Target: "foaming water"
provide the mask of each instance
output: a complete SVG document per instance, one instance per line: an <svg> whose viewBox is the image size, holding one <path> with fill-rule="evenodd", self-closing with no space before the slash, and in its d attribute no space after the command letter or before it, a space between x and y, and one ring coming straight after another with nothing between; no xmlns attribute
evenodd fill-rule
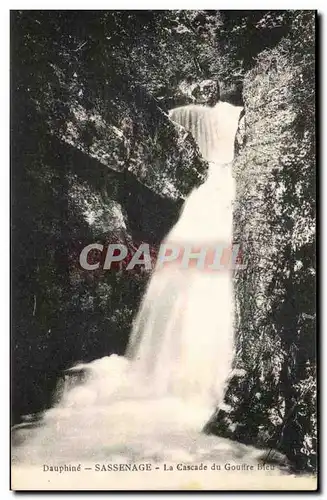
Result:
<svg viewBox="0 0 327 500"><path fill-rule="evenodd" d="M157 395L172 395L186 401L192 401L200 407L213 409L223 401L226 383L230 373L233 356L233 292L230 272L204 272L195 268L181 269L179 263L172 262L169 266L155 270L133 327L127 353L144 382L148 381ZM179 220L167 236L163 243L212 248L219 243L232 244L232 204L236 193L231 167L234 151L234 141L241 109L226 103L219 103L213 108L191 105L171 110L171 119L188 129L194 136L204 157L210 162L207 180L190 194L185 203Z"/></svg>
<svg viewBox="0 0 327 500"><path fill-rule="evenodd" d="M184 441L191 442L206 422L217 405L222 403L233 357L233 293L231 276L229 271L208 273L194 268L182 269L174 262L162 269L155 268L134 323L125 357L112 356L74 367L67 374L65 383L60 387L58 403L45 413L38 425L28 425L16 430L17 443L12 454L17 461L32 464L43 463L51 458L58 461L123 457L129 460L136 457L141 460L156 450L162 460L167 458L165 450L169 443L174 443L175 453L181 453ZM210 162L207 180L186 199L179 219L164 241L187 245L205 245L212 248L218 243L232 243L232 207L235 191L231 169L234 141L241 108L223 102L212 108L201 106L187 106L170 111L171 119L183 126L193 134L204 157Z"/></svg>
<svg viewBox="0 0 327 500"><path fill-rule="evenodd" d="M198 145L203 156L207 161L219 164L224 164L232 162L234 154L234 142L238 124L238 121L242 108L225 102L219 102L215 106L210 107L199 105L190 105L172 109L169 114L172 120L178 123L191 133Z"/></svg>

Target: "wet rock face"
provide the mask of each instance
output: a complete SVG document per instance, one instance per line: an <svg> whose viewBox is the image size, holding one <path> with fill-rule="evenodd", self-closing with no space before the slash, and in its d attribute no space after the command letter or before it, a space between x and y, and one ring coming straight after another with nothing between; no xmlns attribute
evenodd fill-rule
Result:
<svg viewBox="0 0 327 500"><path fill-rule="evenodd" d="M162 197L173 199L185 198L192 189L203 182L207 169L207 165L200 155L192 136L170 121L169 117L160 107L157 101L139 87L126 89L121 93L117 90L117 95L108 103L102 105L102 109L88 105L80 98L78 104L73 99L66 105L70 108L64 124L59 128L51 104L45 100L45 112L50 130L60 141L70 145L111 170L122 172L128 171L135 175L138 181ZM60 84L70 89L70 82L61 77Z"/></svg>
<svg viewBox="0 0 327 500"><path fill-rule="evenodd" d="M192 136L170 121L168 115L161 110L155 101L149 98L145 102L143 98L143 108L132 108L130 121L133 125L133 132L128 136L129 153L126 165L127 170L135 175L140 182L162 197L176 200L187 196L193 188L199 185L204 181L207 169L207 165L202 158Z"/></svg>
<svg viewBox="0 0 327 500"><path fill-rule="evenodd" d="M244 106L243 95L243 81L238 81L234 82L222 82L220 85L220 100L227 102L236 106Z"/></svg>
<svg viewBox="0 0 327 500"><path fill-rule="evenodd" d="M308 425L312 415L311 399L315 401L315 391L302 406L300 391L296 393L296 384L310 387L309 369L300 368L315 363L315 356L310 350L314 336L314 322L303 325L301 303L313 308L313 263L314 233L313 186L314 156L311 151L314 117L314 107L310 93L313 84L298 79L300 58L294 59L291 52L292 46L285 43L260 55L254 68L244 76L244 112L236 138L236 156L232 167L237 187L236 202L234 208L234 237L242 246L247 268L235 275L236 317L235 323L238 342L238 366L248 372L242 381L231 383L226 399L233 409L228 414L218 413L215 432L245 442L265 445L272 435L279 443L279 447L298 468L308 461L303 451L306 437L297 422L300 417L314 437L315 423ZM290 368L290 354L294 348L297 353L294 357L294 370ZM275 416L285 411L287 426ZM260 297L260 300L252 302L252 297ZM313 444L311 456L316 457ZM298 330L294 330L294 324L298 324ZM258 366L262 375L258 376Z"/></svg>
<svg viewBox="0 0 327 500"><path fill-rule="evenodd" d="M210 106L214 106L220 99L220 84L217 80L207 79L190 83L185 81L181 82L178 88L178 92L176 95L176 101L173 107L178 107L183 105L192 104L201 104Z"/></svg>
<svg viewBox="0 0 327 500"><path fill-rule="evenodd" d="M244 106L243 97L243 81L219 81L211 79L207 79L192 83L182 82L178 87L179 92L176 96L176 102L175 107L190 104L201 104L209 106L214 106L219 101L227 102L236 106Z"/></svg>
<svg viewBox="0 0 327 500"><path fill-rule="evenodd" d="M196 84L192 92L193 97L194 97L197 104L201 104L205 105L214 106L220 99L220 90L218 81L212 80L204 80Z"/></svg>
<svg viewBox="0 0 327 500"><path fill-rule="evenodd" d="M204 180L207 168L191 135L172 122L153 97L135 85L107 88L108 98L83 98L76 76L69 80L68 72L48 66L48 86L36 98L28 96L29 120L17 134L15 151L16 189L14 222L17 242L13 254L15 288L14 307L14 368L13 393L14 421L19 421L22 415L37 412L51 405L52 394L61 372L79 361L88 361L113 352L123 354L133 318L138 307L149 273L86 271L80 268L79 257L83 247L95 242L102 244L123 242L131 249L147 242L152 248L159 244L177 220L183 199ZM54 87L60 90L60 99L53 99Z"/></svg>

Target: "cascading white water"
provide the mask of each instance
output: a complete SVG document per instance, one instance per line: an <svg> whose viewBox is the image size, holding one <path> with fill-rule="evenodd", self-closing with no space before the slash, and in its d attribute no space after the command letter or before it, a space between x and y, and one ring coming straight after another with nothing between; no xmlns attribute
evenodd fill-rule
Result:
<svg viewBox="0 0 327 500"><path fill-rule="evenodd" d="M177 262L170 262L168 266L157 268L153 274L132 330L130 341L125 357L112 356L74 367L67 378L57 405L44 413L41 421L36 424L19 426L14 433L12 487L19 490L176 490L191 489L218 490L275 489L278 482L285 489L316 489L316 478L285 476L279 468L262 469L262 459L266 460L266 452L236 442L199 432L215 406L222 402L233 355L233 296L231 276L228 271L210 273L193 267L181 269ZM194 190L186 200L179 220L166 237L165 242L199 247L232 242L232 203L234 196L234 184L231 171L234 138L241 109L225 103L219 103L214 107L188 106L172 110L171 118L192 132L205 158L210 161L208 178L199 188ZM86 380L77 386L72 380L73 373L85 372ZM70 471L70 466L79 472Z"/></svg>
<svg viewBox="0 0 327 500"><path fill-rule="evenodd" d="M41 427L31 430L30 435L18 448L17 460L38 463L54 457L59 460L106 457L145 457L163 450L168 443L164 436L169 435L168 441L175 444L179 453L186 445L179 442L185 439L187 429L189 433L200 431L216 405L222 402L233 356L233 293L230 272L206 272L192 267L182 270L176 261L167 266L154 271L134 324L125 357L112 356L73 368L71 372L83 370L87 373L86 381L77 386L65 385L59 403L44 414ZM213 247L218 243L230 244L232 239L232 204L234 196L234 183L231 170L234 141L241 108L222 102L213 107L187 106L171 110L171 119L183 126L193 134L204 157L210 162L207 180L190 194L185 202L179 219L165 239L166 243L172 242L180 246L191 245Z"/></svg>
<svg viewBox="0 0 327 500"><path fill-rule="evenodd" d="M238 122L242 107L232 105L225 102L220 102L212 107L200 105L190 105L172 109L169 114L172 120L178 123L191 133L197 143L204 158L208 161L218 165L231 163L234 156L234 143Z"/></svg>
<svg viewBox="0 0 327 500"><path fill-rule="evenodd" d="M127 353L139 375L143 377L143 383L150 387L154 394L164 396L171 395L185 401L192 401L198 406L212 409L222 402L226 383L230 372L233 355L233 295L231 275L228 271L208 273L194 268L183 269L178 261L162 269L155 269L134 325ZM204 157L210 162L207 180L190 194L185 203L179 220L165 239L165 244L174 244L181 248L189 245L213 249L217 244L230 245L232 241L232 204L235 192L231 168L234 151L234 142L241 108L222 102L212 108L198 105L185 106L171 111L171 119L183 126L193 134Z"/></svg>

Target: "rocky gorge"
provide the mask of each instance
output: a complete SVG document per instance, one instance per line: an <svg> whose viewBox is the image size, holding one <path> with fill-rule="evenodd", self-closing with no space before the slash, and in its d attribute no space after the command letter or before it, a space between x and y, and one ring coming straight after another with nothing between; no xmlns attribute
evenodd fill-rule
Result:
<svg viewBox="0 0 327 500"><path fill-rule="evenodd" d="M55 401L58 385L74 365L125 351L132 322L149 278L149 273L85 271L78 266L79 251L89 243L125 242L131 250L143 241L156 248L177 220L185 197L205 180L208 167L192 135L169 118L169 109L189 103L210 105L219 99L244 107L236 139L233 168L237 189L234 223L235 240L241 241L249 266L235 277L237 354L234 368L243 374L230 380L225 410L220 409L205 427L205 432L258 448L279 450L288 459L292 470L315 473L316 465L315 230L315 97L314 93L315 17L313 11L93 11L87 14L82 11L15 11L12 15L12 373L13 424L19 424L27 414L32 421Z"/></svg>

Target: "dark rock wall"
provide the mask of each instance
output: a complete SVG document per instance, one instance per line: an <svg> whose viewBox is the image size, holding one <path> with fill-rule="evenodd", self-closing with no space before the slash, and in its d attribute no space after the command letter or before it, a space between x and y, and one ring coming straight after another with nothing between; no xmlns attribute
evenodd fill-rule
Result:
<svg viewBox="0 0 327 500"><path fill-rule="evenodd" d="M83 271L79 265L79 255L84 246L96 242L104 244L122 242L127 244L132 254L140 243L149 243L153 252L177 219L183 200L192 189L203 181L207 168L192 137L180 127L172 123L153 97L132 80L119 86L114 82L101 82L92 98L80 94L83 87L81 71L71 72L72 56L59 58L51 50L51 42L62 48L63 34L48 41L30 31L32 16L17 14L13 47L12 104L12 192L12 308L12 341L13 417L16 421L21 415L41 410L50 404L56 382L61 371L80 361L87 361L113 353L124 353L132 321L149 275L140 270L125 272L118 270ZM44 21L42 36L51 35L53 27ZM39 63L36 83L30 71L36 70L34 57Z"/></svg>
<svg viewBox="0 0 327 500"><path fill-rule="evenodd" d="M260 54L253 69L245 75L243 95L245 113L238 135L238 153L233 166L237 185L237 195L234 217L234 237L242 246L247 268L235 274L237 355L236 366L246 371L245 375L232 381L227 399L232 408L229 413L218 415L215 432L224 433L244 442L279 447L298 468L315 468L316 452L316 391L314 382L316 357L315 342L316 327L315 312L315 161L314 144L315 140L314 61L314 17L309 12L306 17L298 17L294 25L302 28L302 36L295 44L292 36L283 40L276 48L267 50Z"/></svg>

